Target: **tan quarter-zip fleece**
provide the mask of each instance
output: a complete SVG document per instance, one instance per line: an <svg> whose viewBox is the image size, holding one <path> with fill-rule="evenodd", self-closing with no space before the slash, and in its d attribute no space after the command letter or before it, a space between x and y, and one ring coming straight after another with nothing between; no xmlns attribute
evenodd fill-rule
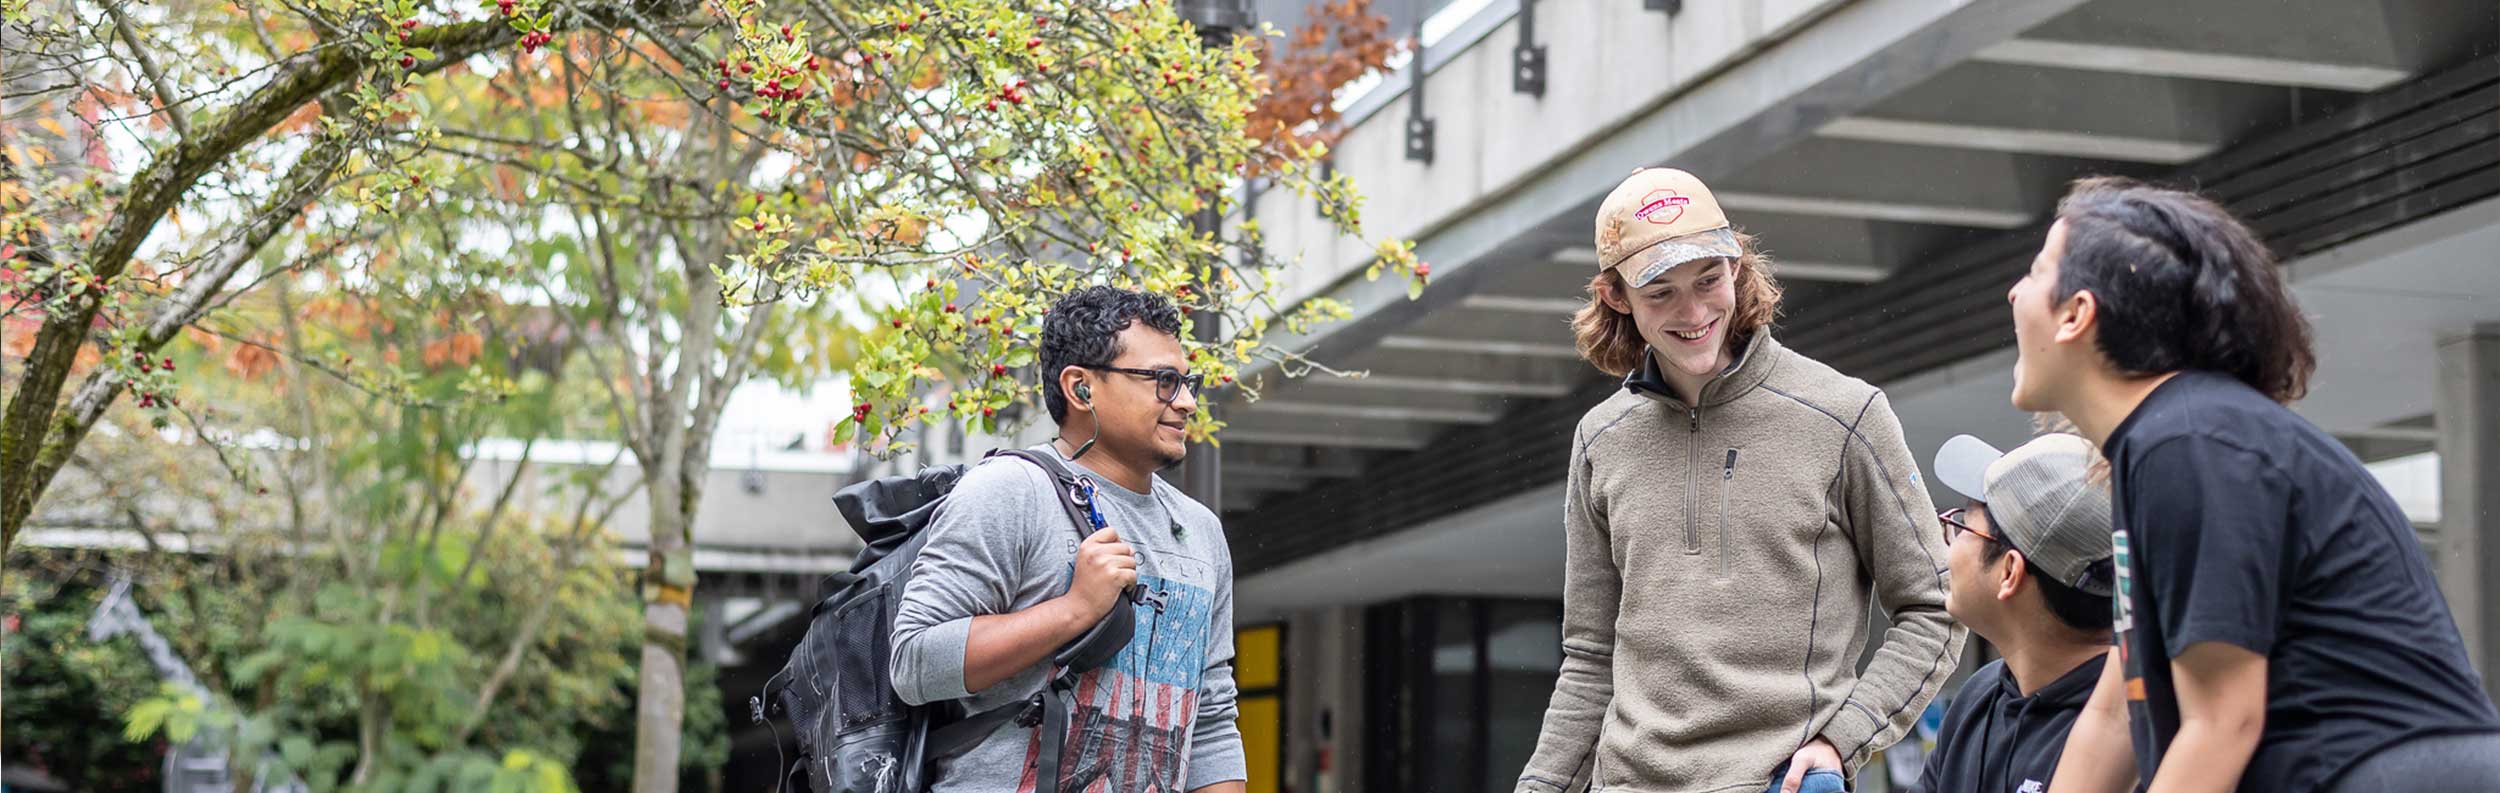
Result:
<svg viewBox="0 0 2500 793"><path fill-rule="evenodd" d="M1620 392L1585 414L1574 437L1564 506L1567 552L1562 667L1536 749L1516 788L1523 793L1561 791L1586 776L1595 790L1640 793L1760 791L1776 767L1817 734L1831 741L1852 774L1871 753L1898 740L1952 671L1966 634L1945 612L1945 547L1931 504L1895 416L1877 388L1782 347L1766 331L1754 333L1737 365L1705 386L1697 405L1685 405L1665 387L1651 355ZM1879 602L1892 617L1881 646L1862 675L1856 665L1869 639L1867 613Z"/></svg>

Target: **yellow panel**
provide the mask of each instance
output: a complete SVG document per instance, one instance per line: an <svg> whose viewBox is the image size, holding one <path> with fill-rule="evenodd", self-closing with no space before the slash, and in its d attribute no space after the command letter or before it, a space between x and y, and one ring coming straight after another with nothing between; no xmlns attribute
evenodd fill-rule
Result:
<svg viewBox="0 0 2500 793"><path fill-rule="evenodd" d="M1280 788L1281 701L1279 697L1272 695L1241 697L1238 701L1238 725L1247 762L1247 793L1276 793Z"/></svg>
<svg viewBox="0 0 2500 793"><path fill-rule="evenodd" d="M1279 684L1281 627L1273 625L1243 629L1237 632L1234 669L1237 688L1251 690L1273 687Z"/></svg>

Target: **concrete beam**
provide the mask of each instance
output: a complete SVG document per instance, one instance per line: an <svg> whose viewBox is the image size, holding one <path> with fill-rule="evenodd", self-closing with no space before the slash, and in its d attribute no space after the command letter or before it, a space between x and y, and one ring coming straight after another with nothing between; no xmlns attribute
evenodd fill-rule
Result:
<svg viewBox="0 0 2500 793"><path fill-rule="evenodd" d="M1382 349L1423 352L1436 352L1575 359L1579 356L1578 349L1568 344L1527 343L1493 339L1471 339L1401 335L1384 337L1378 346Z"/></svg>
<svg viewBox="0 0 2500 793"><path fill-rule="evenodd" d="M1809 138L1712 185L1714 194L1738 223L1744 223L1749 212L1781 213L1996 229L2023 227L2051 208L2054 198L2078 171L2098 164L2084 161L1962 148L1935 140L1916 146L1824 138Z"/></svg>
<svg viewBox="0 0 2500 793"><path fill-rule="evenodd" d="M2200 158L2216 149L2218 143L2139 137L2057 129L2022 128L1865 117L1838 119L1817 132L1824 137L1910 145L1935 145L2003 152L2053 155L2095 159L2170 164L2180 164Z"/></svg>
<svg viewBox="0 0 2500 793"><path fill-rule="evenodd" d="M2355 92L2371 92L2402 81L2409 73L2403 70L2377 66L2328 63L2272 57L2155 48L2104 43L2017 38L1985 48L1974 58L1989 62L2264 85L2319 88Z"/></svg>
<svg viewBox="0 0 2500 793"><path fill-rule="evenodd" d="M1975 206L1956 206L1893 200L1862 199L1741 192L1717 192L1716 196L1726 210L1763 212L2000 229L2012 229L2028 225L2033 217L2031 211Z"/></svg>
<svg viewBox="0 0 2500 793"><path fill-rule="evenodd" d="M1372 436L1316 431L1301 432L1278 430L1234 429L1229 428L1218 434L1222 440L1264 444L1367 449L1413 450L1422 448L1429 442L1427 438Z"/></svg>
<svg viewBox="0 0 2500 793"><path fill-rule="evenodd" d="M1586 303L1586 299L1528 297L1504 295L1471 295L1461 300L1460 307L1468 310L1567 316L1577 311Z"/></svg>
<svg viewBox="0 0 2500 793"><path fill-rule="evenodd" d="M1768 270L1777 278L1784 281L1821 281L1845 283L1872 283L1884 280L1891 276L1893 270L1873 264L1802 261L1782 259L1774 257Z"/></svg>
<svg viewBox="0 0 2500 793"><path fill-rule="evenodd" d="M1335 380L1330 384L1349 388L1440 392L1444 393L1552 398L1566 395L1570 389L1566 383L1475 379L1456 377L1433 377L1386 375L1374 375L1370 377Z"/></svg>
<svg viewBox="0 0 2500 793"><path fill-rule="evenodd" d="M2500 701L2500 488L2490 484L2500 478L2500 323L2441 339L2437 347L2438 384L2433 401L2441 470L2441 525L2438 534L2438 578L2471 657L2482 674L2487 693Z"/></svg>
<svg viewBox="0 0 2500 793"><path fill-rule="evenodd" d="M1499 419L1498 414L1488 410L1453 410L1398 406L1390 406L1274 400L1264 400L1236 409L1234 415L1253 414L1273 414L1345 418L1374 421L1450 423L1455 424L1489 424Z"/></svg>
<svg viewBox="0 0 2500 793"><path fill-rule="evenodd" d="M2093 0L2024 32L2019 38L1984 49L1978 58L2045 66L2257 84L2365 92L2387 87L2410 74L2488 46L2492 17L2488 0Z"/></svg>

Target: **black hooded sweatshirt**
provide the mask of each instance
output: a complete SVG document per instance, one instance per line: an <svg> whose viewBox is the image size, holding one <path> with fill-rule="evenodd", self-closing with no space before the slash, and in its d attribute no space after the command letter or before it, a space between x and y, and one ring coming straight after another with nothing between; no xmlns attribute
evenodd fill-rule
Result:
<svg viewBox="0 0 2500 793"><path fill-rule="evenodd" d="M1936 750L1927 760L1915 790L1924 793L2043 793L2047 789L2069 732L2098 682L2107 654L2095 656L2025 698L2001 659L1977 669L1953 698L1941 724Z"/></svg>

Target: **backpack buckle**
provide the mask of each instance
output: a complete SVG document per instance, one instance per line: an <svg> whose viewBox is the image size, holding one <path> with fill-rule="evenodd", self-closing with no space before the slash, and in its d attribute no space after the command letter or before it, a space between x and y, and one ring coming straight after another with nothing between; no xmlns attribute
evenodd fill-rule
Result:
<svg viewBox="0 0 2500 793"><path fill-rule="evenodd" d="M1015 722L1019 727L1028 728L1034 728L1039 726L1042 720L1044 703L1043 698L1047 694L1037 693L1027 701L1026 706L1015 718Z"/></svg>

